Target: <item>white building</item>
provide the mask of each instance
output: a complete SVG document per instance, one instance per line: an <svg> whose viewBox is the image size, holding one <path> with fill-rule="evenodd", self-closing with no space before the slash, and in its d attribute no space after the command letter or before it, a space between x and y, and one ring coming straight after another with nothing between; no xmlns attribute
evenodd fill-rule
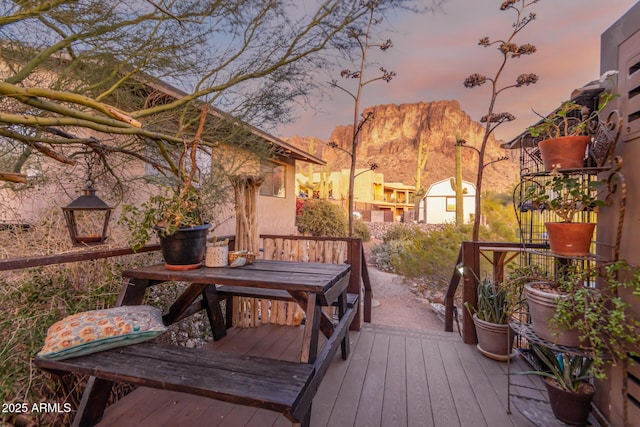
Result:
<svg viewBox="0 0 640 427"><path fill-rule="evenodd" d="M456 196L451 184L452 177L431 184L424 198L420 204L419 221L429 224L440 224L450 222L455 222L456 214ZM474 203L476 191L475 186L467 181L463 181L463 209L465 222L469 222L475 213L475 203Z"/></svg>

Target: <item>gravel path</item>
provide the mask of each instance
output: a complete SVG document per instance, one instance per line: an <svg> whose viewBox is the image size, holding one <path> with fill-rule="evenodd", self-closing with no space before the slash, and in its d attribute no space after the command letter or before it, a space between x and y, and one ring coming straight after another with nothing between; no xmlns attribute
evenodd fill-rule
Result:
<svg viewBox="0 0 640 427"><path fill-rule="evenodd" d="M432 311L428 301L415 295L403 281L402 276L384 272L379 270L373 266L369 265L368 270L371 281L373 297L372 323L382 325L394 326L422 330L444 330L444 322Z"/></svg>

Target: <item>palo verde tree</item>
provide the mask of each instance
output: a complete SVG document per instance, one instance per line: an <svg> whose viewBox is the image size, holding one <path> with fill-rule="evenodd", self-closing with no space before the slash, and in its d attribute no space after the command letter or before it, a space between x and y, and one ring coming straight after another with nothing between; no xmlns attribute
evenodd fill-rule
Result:
<svg viewBox="0 0 640 427"><path fill-rule="evenodd" d="M194 136L203 101L219 108L209 110L220 120L206 128L202 136L202 148L213 148L231 134L235 140L247 145L250 132L240 131L243 121L265 128L291 118L290 102L314 88L311 76L315 70L326 68L326 53L329 48L343 49L345 45L343 29L371 13L368 4L338 0L321 0L301 6L295 1L232 0L116 0L105 2L99 0L3 1L0 10L0 180L25 183L28 166L38 159L53 159L64 165L73 165L82 154L90 152L96 155L107 171L113 171L112 165L127 159L140 159L167 174L178 173L175 159L169 154ZM395 7L400 0L379 2L382 9Z"/></svg>
<svg viewBox="0 0 640 427"><path fill-rule="evenodd" d="M495 103L499 95L507 89L524 86L537 83L538 78L537 74L525 73L521 74L517 77L515 82L500 86L502 76L509 61L525 55L533 54L536 50L535 46L527 43L519 45L515 42L516 37L530 22L534 20L536 15L532 13L526 14L526 10L540 0L509 0L501 2L500 11L510 10L516 12L516 18L511 31L505 39L492 40L488 37L483 37L478 44L484 47L497 46L500 56L498 67L493 77L489 77L475 73L469 76L464 82L464 87L471 88L480 86L488 82L491 88L487 114L481 118L481 122L485 124L485 130L481 144L477 149L479 156L476 182L475 215L472 238L474 242L479 240L479 229L481 218L481 201L483 174L485 167L501 159L485 162L485 154L488 141L490 136L500 124L514 120L514 116L508 112L495 112ZM456 144L464 144L464 140L458 138Z"/></svg>

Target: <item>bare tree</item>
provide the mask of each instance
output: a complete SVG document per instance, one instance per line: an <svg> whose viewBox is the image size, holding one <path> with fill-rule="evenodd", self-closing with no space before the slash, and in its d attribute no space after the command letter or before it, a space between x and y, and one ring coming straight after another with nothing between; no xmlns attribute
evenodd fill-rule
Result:
<svg viewBox="0 0 640 427"><path fill-rule="evenodd" d="M479 238L479 229L481 218L481 201L483 174L485 167L504 158L502 158L485 162L485 153L489 137L498 126L505 122L513 121L515 117L509 112L494 112L495 103L498 96L507 89L533 84L537 82L539 76L529 73L520 74L514 82L500 87L500 79L510 59L519 58L523 55L533 54L536 50L535 46L528 44L517 45L514 38L536 17L534 13L525 14L525 10L540 0L508 0L502 2L500 10L513 10L516 14L516 19L507 38L491 41L489 37L483 37L478 44L484 47L497 45L501 56L497 70L492 78L475 73L469 76L464 82L464 86L470 88L480 86L488 82L491 84L491 91L487 114L481 118L481 122L485 124L485 131L480 148L470 147L476 149L479 155L476 183L475 210L472 239L477 242ZM457 138L457 144L464 144L464 139Z"/></svg>
<svg viewBox="0 0 640 427"><path fill-rule="evenodd" d="M214 148L235 129L243 128L238 118L262 128L290 119L291 101L309 91L313 84L308 75L327 64L324 54L329 48L343 48L345 44L342 30L371 12L368 3L322 0L315 3L315 10L292 1L235 0L116 0L108 2L98 0L3 2L0 20L0 169L8 173L0 176L20 180L32 159L46 157L71 166L79 154L89 150L98 154L107 169L114 156L141 159L160 169L175 173L177 169L167 153L194 134L201 102L210 103L231 114L217 113L219 119L205 130L202 140L203 147ZM246 143L250 133L242 131L233 137ZM162 81L178 87L180 91L169 90ZM161 158L149 156L150 146ZM397 1L382 2L392 8Z"/></svg>
<svg viewBox="0 0 640 427"><path fill-rule="evenodd" d="M340 78L357 81L355 85L341 84L335 79L330 82L331 87L340 89L351 97L354 102L354 111L351 140L348 149L341 148L350 155L350 172L348 197L349 234L352 238L354 231L354 193L355 171L357 164L357 149L359 145L359 137L364 125L375 119L372 111L363 114L361 104L364 87L376 81L383 81L388 83L396 76L396 72L380 66L373 77L366 74L367 68L370 64L368 56L371 49L379 49L384 52L393 46L392 39L381 40L377 38L374 30L375 26L382 23L384 10L391 5L414 12L434 12L440 8L447 0L434 0L427 6L420 2L420 8L412 7L412 0L361 0L360 4L367 9L366 20L361 27L351 26L347 29L347 37L354 42L355 50L356 70L343 69L340 74Z"/></svg>
<svg viewBox="0 0 640 427"><path fill-rule="evenodd" d="M361 113L361 101L364 87L376 81L390 82L396 73L383 67L379 67L378 74L372 77L365 76L369 50L375 48L385 51L393 46L391 38L379 43L372 40L373 32L373 26L381 23L383 19L376 17L379 2L373 1L363 4L367 7L368 19L363 28L351 27L347 30L348 36L356 42L359 64L356 70L343 69L339 75L344 79L354 79L357 83L353 89L348 88L344 85L339 84L335 79L331 81L330 85L347 93L354 100L354 114L350 149L346 151L350 156L350 168L348 198L348 212L349 236L352 237L354 233L354 192L355 172L357 161L357 150L359 143L359 135L364 125L374 118L373 112Z"/></svg>

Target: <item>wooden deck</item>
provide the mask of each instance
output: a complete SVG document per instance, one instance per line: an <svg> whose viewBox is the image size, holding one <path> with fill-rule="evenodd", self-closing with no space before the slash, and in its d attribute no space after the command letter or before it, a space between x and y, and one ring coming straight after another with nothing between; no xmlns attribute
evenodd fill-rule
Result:
<svg viewBox="0 0 640 427"><path fill-rule="evenodd" d="M432 426L453 427L457 426L522 427L534 426L512 405L512 415L507 415L507 365L484 358L474 346L465 344L456 333L419 331L376 325L366 324L360 332L351 332L351 355L346 362L338 354L329 369L313 402L311 427L334 426ZM173 392L140 388L108 409L100 426L292 426L287 419L276 413ZM265 325L255 328L229 330L229 337L209 345L213 352L217 349L262 356L296 360L299 355L302 328L298 327ZM521 385L532 384L533 377L517 376L513 379ZM541 397L538 391L519 389L520 394ZM516 359L515 364L523 368L525 363ZM556 426L554 420L544 426Z"/></svg>

